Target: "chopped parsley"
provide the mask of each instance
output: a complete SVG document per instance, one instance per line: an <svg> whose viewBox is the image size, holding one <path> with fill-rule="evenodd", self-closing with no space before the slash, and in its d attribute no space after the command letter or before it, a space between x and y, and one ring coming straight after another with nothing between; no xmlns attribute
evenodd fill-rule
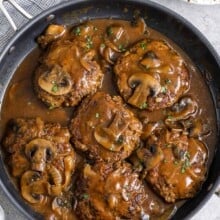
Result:
<svg viewBox="0 0 220 220"><path fill-rule="evenodd" d="M169 116L168 114L167 119L172 119L174 117L170 115Z"/></svg>
<svg viewBox="0 0 220 220"><path fill-rule="evenodd" d="M172 81L169 79L165 79L165 84L170 84Z"/></svg>
<svg viewBox="0 0 220 220"><path fill-rule="evenodd" d="M123 44L119 44L118 49L122 52L126 51L126 50Z"/></svg>
<svg viewBox="0 0 220 220"><path fill-rule="evenodd" d="M175 161L172 162L176 165L178 165L179 162L175 160Z"/></svg>
<svg viewBox="0 0 220 220"><path fill-rule="evenodd" d="M165 94L167 92L167 88L164 86L161 87L161 92Z"/></svg>
<svg viewBox="0 0 220 220"><path fill-rule="evenodd" d="M51 110L55 108L57 106L53 105L50 105L49 108L49 110Z"/></svg>
<svg viewBox="0 0 220 220"><path fill-rule="evenodd" d="M75 35L78 36L81 34L81 30L80 27L76 27L74 30Z"/></svg>
<svg viewBox="0 0 220 220"><path fill-rule="evenodd" d="M146 109L148 106L149 105L145 102L140 105L140 109Z"/></svg>
<svg viewBox="0 0 220 220"><path fill-rule="evenodd" d="M108 27L107 30L107 35L110 36L114 33L113 32L112 27Z"/></svg>
<svg viewBox="0 0 220 220"><path fill-rule="evenodd" d="M87 36L86 39L86 47L87 49L91 49L93 46L93 44L91 36Z"/></svg>
<svg viewBox="0 0 220 220"><path fill-rule="evenodd" d="M52 92L56 93L59 89L58 85L55 83L54 83L51 89Z"/></svg>
<svg viewBox="0 0 220 220"><path fill-rule="evenodd" d="M100 46L101 48L105 48L106 46L103 42Z"/></svg>
<svg viewBox="0 0 220 220"><path fill-rule="evenodd" d="M185 173L186 169L191 166L190 161L190 155L188 151L187 150L184 154L184 161L181 168L181 173Z"/></svg>
<svg viewBox="0 0 220 220"><path fill-rule="evenodd" d="M140 45L140 47L144 50L145 50L147 46L145 42L141 42Z"/></svg>
<svg viewBox="0 0 220 220"><path fill-rule="evenodd" d="M89 195L85 193L85 194L82 195L83 199L86 199L86 201L89 197Z"/></svg>

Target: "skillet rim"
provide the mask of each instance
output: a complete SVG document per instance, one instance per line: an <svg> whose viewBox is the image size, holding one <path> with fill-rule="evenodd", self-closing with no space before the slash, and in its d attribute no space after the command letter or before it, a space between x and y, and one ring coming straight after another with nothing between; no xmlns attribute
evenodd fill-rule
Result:
<svg viewBox="0 0 220 220"><path fill-rule="evenodd" d="M150 1L138 0L126 0L126 2L122 0L105 1L111 5L112 2L131 4L143 5L147 7L152 7L159 11L161 11L169 16L173 17L177 21L178 21L190 30L202 43L205 46L212 56L217 65L220 71L220 58L218 54L214 48L204 35L190 22L182 16L168 8L155 2ZM61 10L67 10L68 6L71 6L84 3L93 5L95 1L94 0L73 0L75 1L70 1L62 3L52 7L49 9L44 11L35 17L21 28L21 29L16 32L14 36L10 39L8 44L4 47L0 56L0 65L4 59L7 55L12 47L16 44L17 40L24 35L26 31L27 31L36 25L39 21L44 19L51 14L55 14ZM2 177L0 177L0 186L9 199L15 207L25 215L29 219L36 219L32 217L38 217L40 216L36 212L37 216L33 212L29 213L25 206L24 208L25 200L22 204L18 203L18 197L14 198L13 196L13 192L9 192L9 189L7 189L7 181L11 180L6 178L6 180L2 181ZM218 169L219 174L212 186L205 196L189 213L185 213L185 218L188 218L196 213L209 199L220 182L220 169ZM217 163L217 156L220 152L220 149L216 147L216 155L214 155L212 162L211 168L213 164ZM4 96L6 90L9 84L3 86L2 92L1 96ZM0 166L4 165L1 153L0 155ZM216 114L216 118L218 118L218 110L215 105ZM98 0L95 2L99 2L103 4L103 0ZM219 131L217 139L219 143ZM4 172L6 176L6 171L4 168ZM175 216L171 219L177 219ZM0 111L1 107L2 103L0 103ZM212 95L213 100L214 102L213 93Z"/></svg>

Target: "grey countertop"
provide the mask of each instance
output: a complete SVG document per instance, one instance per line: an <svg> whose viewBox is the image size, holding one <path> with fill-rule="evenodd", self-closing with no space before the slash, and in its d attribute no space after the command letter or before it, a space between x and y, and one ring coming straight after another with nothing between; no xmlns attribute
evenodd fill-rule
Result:
<svg viewBox="0 0 220 220"><path fill-rule="evenodd" d="M166 7L171 9L183 16L201 31L211 43L216 50L220 56L220 5L212 5L208 6L192 4L179 0L151 0L165 6ZM211 198L200 210L191 220L220 220L220 199L215 193ZM3 208L5 213L5 220L11 220L15 219L18 220L22 220L26 219L11 203L6 197L1 188L0 191L0 204ZM1 208L0 211L0 220L2 220L1 217ZM19 0L16 1L19 2Z"/></svg>

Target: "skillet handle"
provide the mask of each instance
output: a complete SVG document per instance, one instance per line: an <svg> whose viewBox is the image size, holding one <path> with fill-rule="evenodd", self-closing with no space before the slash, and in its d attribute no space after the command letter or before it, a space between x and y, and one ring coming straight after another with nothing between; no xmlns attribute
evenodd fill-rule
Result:
<svg viewBox="0 0 220 220"><path fill-rule="evenodd" d="M8 2L13 6L15 10L16 10L29 20L33 18L33 16L24 10L18 3L13 0L0 0L0 9L3 13L14 30L15 31L19 30L18 29L18 28L10 15L4 6L4 4L3 3L7 1Z"/></svg>

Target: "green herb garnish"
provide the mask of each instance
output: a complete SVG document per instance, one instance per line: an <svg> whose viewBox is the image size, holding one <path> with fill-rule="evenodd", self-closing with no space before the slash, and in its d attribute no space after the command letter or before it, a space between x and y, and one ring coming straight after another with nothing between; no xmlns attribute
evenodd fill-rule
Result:
<svg viewBox="0 0 220 220"><path fill-rule="evenodd" d="M59 89L58 85L55 83L54 83L51 89L52 92L56 93Z"/></svg>
<svg viewBox="0 0 220 220"><path fill-rule="evenodd" d="M140 109L146 109L148 106L149 105L145 102L140 105Z"/></svg>
<svg viewBox="0 0 220 220"><path fill-rule="evenodd" d="M93 46L93 44L91 36L87 36L86 39L86 47L87 49L91 49Z"/></svg>
<svg viewBox="0 0 220 220"><path fill-rule="evenodd" d="M101 48L105 48L106 46L103 42L100 46Z"/></svg>
<svg viewBox="0 0 220 220"><path fill-rule="evenodd" d="M178 165L179 162L177 161L172 162L176 165Z"/></svg>
<svg viewBox="0 0 220 220"><path fill-rule="evenodd" d="M114 33L113 32L112 27L108 27L107 30L107 35L110 36Z"/></svg>
<svg viewBox="0 0 220 220"><path fill-rule="evenodd" d="M144 50L145 50L147 45L146 44L145 42L141 42L140 45L140 47Z"/></svg>
<svg viewBox="0 0 220 220"><path fill-rule="evenodd" d="M170 115L169 116L168 114L167 119L172 119L174 117Z"/></svg>
<svg viewBox="0 0 220 220"><path fill-rule="evenodd" d="M191 166L190 161L190 155L188 151L187 150L184 154L184 161L181 168L181 173L185 173L186 169Z"/></svg>
<svg viewBox="0 0 220 220"><path fill-rule="evenodd" d="M167 92L167 88L164 86L161 87L161 92L165 94Z"/></svg>
<svg viewBox="0 0 220 220"><path fill-rule="evenodd" d="M169 79L165 79L165 84L170 84L172 81Z"/></svg>
<svg viewBox="0 0 220 220"><path fill-rule="evenodd" d="M118 49L122 52L126 51L126 50L123 44L119 44Z"/></svg>
<svg viewBox="0 0 220 220"><path fill-rule="evenodd" d="M88 199L89 197L89 195L85 193L85 194L82 195L83 199Z"/></svg>
<svg viewBox="0 0 220 220"><path fill-rule="evenodd" d="M80 27L76 27L74 30L75 35L78 36L81 34L81 30Z"/></svg>

